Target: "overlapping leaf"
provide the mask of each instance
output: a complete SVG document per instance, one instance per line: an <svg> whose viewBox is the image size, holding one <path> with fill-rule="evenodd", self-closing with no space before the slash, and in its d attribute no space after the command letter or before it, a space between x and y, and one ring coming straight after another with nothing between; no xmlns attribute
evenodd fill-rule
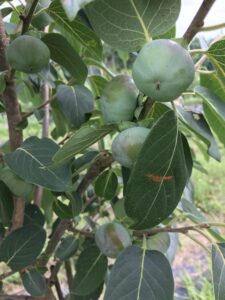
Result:
<svg viewBox="0 0 225 300"><path fill-rule="evenodd" d="M217 245L213 245L212 248L212 263L213 279L215 298L215 300L225 300L225 283L224 285L225 279L225 259L224 261L225 255L225 244L219 244Z"/></svg>
<svg viewBox="0 0 225 300"><path fill-rule="evenodd" d="M204 87L199 86L195 88L195 92L204 100L203 104L204 110L205 115L211 127L217 135L220 140L224 145L225 147L225 133L224 135L225 129L225 102L222 101L218 96L208 89Z"/></svg>
<svg viewBox="0 0 225 300"><path fill-rule="evenodd" d="M80 255L76 265L76 274L73 281L72 285L71 294L76 295L87 295L91 293L99 287L103 281L107 270L107 258L100 251L97 246L92 246L83 250L83 251Z"/></svg>
<svg viewBox="0 0 225 300"><path fill-rule="evenodd" d="M44 296L46 292L46 282L44 276L39 272L35 269L30 269L32 270L28 270L21 275L22 281L24 286L30 295L37 297Z"/></svg>
<svg viewBox="0 0 225 300"><path fill-rule="evenodd" d="M30 226L25 226L19 229L15 230L6 237L2 242L0 246L0 261L4 261L13 271L18 271L24 268L32 263L39 255L44 245L46 237L46 232L42 227L35 225L28 225Z"/></svg>
<svg viewBox="0 0 225 300"><path fill-rule="evenodd" d="M152 299L169 300L173 300L174 285L172 271L169 263L163 254L157 251L153 251L143 250L136 246L130 246L119 256L111 272L105 295L104 300L147 300Z"/></svg>
<svg viewBox="0 0 225 300"><path fill-rule="evenodd" d="M224 54L225 46L225 39L222 39L212 44L206 53L207 55L219 71L225 76L225 58Z"/></svg>
<svg viewBox="0 0 225 300"><path fill-rule="evenodd" d="M76 20L70 22L67 17L59 1L53 1L49 7L48 6L47 12L54 20L59 28L62 34L67 40L75 49L79 48L78 44L80 43L85 50L86 50L87 56L91 57L100 61L102 57L102 46L100 41L96 34L87 27L80 22Z"/></svg>
<svg viewBox="0 0 225 300"><path fill-rule="evenodd" d="M45 35L42 39L42 40L48 47L50 51L51 55L51 59L67 69L69 73L73 76L77 83L84 83L85 80L87 76L88 71L86 66L81 58L77 53L75 50L63 36L59 34L55 33L50 33Z"/></svg>
<svg viewBox="0 0 225 300"><path fill-rule="evenodd" d="M26 181L38 185L40 185L54 191L63 191L67 190L70 186L71 182L71 173L69 165L65 165L60 167L52 170L47 167L52 163L52 158L59 148L59 146L51 140L46 138L42 139L35 137L30 137L18 148L13 152L5 155L4 159L6 163L9 167L14 172Z"/></svg>
<svg viewBox="0 0 225 300"><path fill-rule="evenodd" d="M129 52L139 50L146 42L150 40L150 37L155 37L165 33L171 28L172 28L178 17L180 10L180 0L122 0L96 0L86 6L89 19L98 35L106 42L112 46L119 49L124 50Z"/></svg>
<svg viewBox="0 0 225 300"><path fill-rule="evenodd" d="M127 185L125 199L125 208L127 215L133 219L135 223L133 226L136 229L143 229L155 226L160 223L171 214L176 207L181 198L186 182L189 176L186 164L181 136L178 130L177 119L173 111L169 111L162 116L151 130L141 150L136 163L134 166Z"/></svg>
<svg viewBox="0 0 225 300"><path fill-rule="evenodd" d="M109 125L105 126L104 126L97 128L95 128L88 126L81 127L68 141L64 144L62 148L57 151L53 158L54 164L54 166L56 166L66 162L77 154L81 152L85 149L104 137L106 135L112 131L113 131L114 127Z"/></svg>
<svg viewBox="0 0 225 300"><path fill-rule="evenodd" d="M77 14L80 8L87 3L91 1L92 0L61 0L61 3L69 20L72 21L74 21L73 20Z"/></svg>

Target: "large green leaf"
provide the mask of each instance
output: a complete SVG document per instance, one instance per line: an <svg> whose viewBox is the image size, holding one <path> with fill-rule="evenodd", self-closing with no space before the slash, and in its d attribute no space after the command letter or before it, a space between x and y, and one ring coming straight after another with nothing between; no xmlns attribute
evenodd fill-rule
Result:
<svg viewBox="0 0 225 300"><path fill-rule="evenodd" d="M1 181L0 182L0 222L5 226L10 226L13 213L14 206L13 197L10 191L6 185Z"/></svg>
<svg viewBox="0 0 225 300"><path fill-rule="evenodd" d="M67 118L68 122L77 129L86 121L87 121L87 114L89 114L93 111L94 105L94 99L92 94L89 89L88 89L84 86L80 85L72 86L63 85L59 85L57 88L57 99L62 110Z"/></svg>
<svg viewBox="0 0 225 300"><path fill-rule="evenodd" d="M76 155L84 150L88 147L95 143L106 135L113 131L114 127L110 125L106 125L98 128L95 128L88 126L81 127L68 141L64 144L62 148L57 151L53 158L54 164L54 166L60 165L60 164L64 163Z"/></svg>
<svg viewBox="0 0 225 300"><path fill-rule="evenodd" d="M225 279L225 259L224 261L225 255L225 244L223 243L224 244L213 245L212 248L212 263L213 279L215 298L215 300L225 300L225 283L224 285Z"/></svg>
<svg viewBox="0 0 225 300"><path fill-rule="evenodd" d="M205 115L211 127L217 135L220 140L223 144L225 147L225 133L224 135L225 129L225 102L222 101L218 96L208 89L204 87L199 86L195 88L195 92L204 100L203 104L204 110Z"/></svg>
<svg viewBox="0 0 225 300"><path fill-rule="evenodd" d="M208 147L208 154L218 161L220 161L221 157L216 141L211 131L209 126L204 117L203 114L198 113L190 111L185 111L180 107L178 107L179 117L182 122L205 143Z"/></svg>
<svg viewBox="0 0 225 300"><path fill-rule="evenodd" d="M111 272L105 295L104 300L148 300L152 299L159 300L173 300L174 286L172 271L169 263L163 254L157 251L153 251L143 250L136 246L131 246L126 249L118 258Z"/></svg>
<svg viewBox="0 0 225 300"><path fill-rule="evenodd" d="M80 255L76 265L76 274L73 281L72 285L71 294L78 295L88 295L99 287L103 281L107 270L107 258L100 251L96 246L92 246L83 250L83 251Z"/></svg>
<svg viewBox="0 0 225 300"><path fill-rule="evenodd" d="M44 296L46 292L46 284L45 279L42 274L35 269L30 269L32 270L27 270L23 273L22 273L21 277L23 284L27 291L31 296L36 297Z"/></svg>
<svg viewBox="0 0 225 300"><path fill-rule="evenodd" d="M67 69L72 76L73 76L77 83L84 83L87 76L88 72L87 68L80 56L79 56L75 50L63 36L59 34L55 33L50 33L45 35L42 39L42 40L48 47L50 51L51 55L51 59Z"/></svg>
<svg viewBox="0 0 225 300"><path fill-rule="evenodd" d="M67 17L62 7L60 2L58 0L52 2L50 6L48 7L47 12L54 20L59 28L62 34L76 50L78 41L84 48L88 56L98 60L102 60L102 47L101 42L95 33L88 28L80 22L76 20L70 22Z"/></svg>
<svg viewBox="0 0 225 300"><path fill-rule="evenodd" d="M189 176L186 164L181 136L178 130L177 118L172 110L164 114L156 123L152 128L142 148L132 171L127 185L125 197L125 208L127 215L133 219L135 223L133 226L136 229L143 229L155 226L160 223L172 213L180 200L182 194L188 177Z"/></svg>
<svg viewBox="0 0 225 300"><path fill-rule="evenodd" d="M130 52L138 50L152 37L155 37L165 33L171 28L172 28L179 15L181 5L180 0L122 0L96 0L86 6L89 19L98 35L107 43L116 48Z"/></svg>
<svg viewBox="0 0 225 300"><path fill-rule="evenodd" d="M13 271L18 271L24 268L32 263L39 255L44 245L46 237L46 232L42 227L35 225L29 225L13 231L4 239L0 245L0 261L4 261Z"/></svg>
<svg viewBox="0 0 225 300"><path fill-rule="evenodd" d="M63 191L67 190L70 186L71 182L71 173L69 165L65 165L53 170L46 167L52 163L52 158L59 148L59 146L51 140L46 138L40 139L36 137L30 137L18 148L13 152L5 155L4 160L11 170L26 181L38 185L40 185L54 191Z"/></svg>
<svg viewBox="0 0 225 300"><path fill-rule="evenodd" d="M225 76L225 58L224 54L225 44L225 39L222 39L212 44L206 53L217 69Z"/></svg>

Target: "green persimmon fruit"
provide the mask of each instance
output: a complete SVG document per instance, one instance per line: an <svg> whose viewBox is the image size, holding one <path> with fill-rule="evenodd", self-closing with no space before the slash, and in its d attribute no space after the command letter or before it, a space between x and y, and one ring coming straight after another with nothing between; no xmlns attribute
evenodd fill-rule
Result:
<svg viewBox="0 0 225 300"><path fill-rule="evenodd" d="M49 0L39 0L39 1L35 10L35 13L32 19L31 24L36 28L40 30L43 30L52 20L48 14L44 11L41 11L46 8L50 5L51 1Z"/></svg>
<svg viewBox="0 0 225 300"><path fill-rule="evenodd" d="M146 138L150 131L150 129L142 127L133 127L125 130L118 134L113 141L112 146L112 153L115 160L119 162L122 166L129 168L131 168L136 160L139 153Z"/></svg>
<svg viewBox="0 0 225 300"><path fill-rule="evenodd" d="M131 77L126 75L118 75L109 82L104 89L102 93L101 101L101 105L102 115L105 122L109 124L111 123L115 123L123 121L129 121L133 119L134 114L137 104L138 90L133 81Z"/></svg>
<svg viewBox="0 0 225 300"><path fill-rule="evenodd" d="M20 197L25 197L29 195L32 191L33 189L33 185L30 183L26 182L14 173L8 168L6 168L2 171L1 176L1 178L0 178L7 186L14 195Z"/></svg>
<svg viewBox="0 0 225 300"><path fill-rule="evenodd" d="M178 97L187 89L194 79L195 70L193 61L187 50L175 42L167 39L159 39L150 42L143 47L137 57L133 65L132 75L135 83L141 92L148 96L155 101L164 102L175 100Z"/></svg>
<svg viewBox="0 0 225 300"><path fill-rule="evenodd" d="M50 57L50 52L47 46L38 38L26 35L23 35L16 38L9 46L6 53L8 61L13 69L26 73L36 73L40 71L48 65Z"/></svg>
<svg viewBox="0 0 225 300"><path fill-rule="evenodd" d="M132 244L132 242L129 234L125 227L118 223L112 222L111 222L100 226L97 230L95 236L95 241L101 252L107 256L112 258L116 258L121 251Z"/></svg>

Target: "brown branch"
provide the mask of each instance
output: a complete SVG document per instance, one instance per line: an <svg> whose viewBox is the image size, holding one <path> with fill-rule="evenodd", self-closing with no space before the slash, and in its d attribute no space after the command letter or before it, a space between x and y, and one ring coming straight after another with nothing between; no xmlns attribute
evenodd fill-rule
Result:
<svg viewBox="0 0 225 300"><path fill-rule="evenodd" d="M35 111L36 111L43 108L54 100L56 99L56 95L55 95L51 97L39 106L37 107L33 110L32 111L27 113L23 113L22 116L23 120L29 117L35 113Z"/></svg>
<svg viewBox="0 0 225 300"><path fill-rule="evenodd" d="M73 232L73 233L82 235L90 238L94 238L95 234L92 232L84 230L79 230L73 227L72 228L72 224L68 229L68 231Z"/></svg>
<svg viewBox="0 0 225 300"><path fill-rule="evenodd" d="M95 160L82 180L78 187L77 192L80 196L82 196L88 187L101 172L108 167L114 162L114 160L111 154L107 151L102 151L99 155Z"/></svg>
<svg viewBox="0 0 225 300"><path fill-rule="evenodd" d="M5 79L6 87L3 93L3 100L5 107L6 114L7 118L9 135L9 141L11 150L13 151L18 148L21 144L23 140L23 136L22 131L16 129L17 124L22 121L22 117L21 117L19 105L16 92L16 85L14 80L11 74L11 69L7 61L6 57L5 50L8 45L8 40L6 36L3 21L1 13L0 16L0 71L6 71L7 73ZM14 205L14 210L12 224L12 230L21 227L23 223L24 213L24 206L25 206L23 198L15 198Z"/></svg>
<svg viewBox="0 0 225 300"><path fill-rule="evenodd" d="M21 16L22 22L23 22L21 34L25 34L28 30L33 16L34 12L39 0L33 0L26 15L27 16Z"/></svg>
<svg viewBox="0 0 225 300"><path fill-rule="evenodd" d="M54 252L65 231L69 228L70 228L70 221L66 220L62 220L58 225L53 234L51 238L48 243L47 247L45 251L41 256L38 262L38 266L43 267L45 267L49 259Z"/></svg>
<svg viewBox="0 0 225 300"><path fill-rule="evenodd" d="M147 230L135 230L134 233L135 236L144 236L142 235L150 236L154 235L158 233L165 232L181 233L185 234L189 232L190 230L203 229L208 229L212 226L210 224L206 223L202 223L200 224L187 226L181 227L175 228L177 227L160 227L154 228Z"/></svg>
<svg viewBox="0 0 225 300"><path fill-rule="evenodd" d="M204 23L204 20L211 8L216 0L204 0L197 13L193 19L190 25L186 31L183 36L184 40L189 44L195 35L200 31L201 27L203 27Z"/></svg>

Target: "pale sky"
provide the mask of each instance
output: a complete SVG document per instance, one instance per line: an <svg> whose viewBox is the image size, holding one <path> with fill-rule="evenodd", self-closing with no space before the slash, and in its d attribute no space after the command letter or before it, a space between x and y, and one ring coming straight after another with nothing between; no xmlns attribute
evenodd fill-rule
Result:
<svg viewBox="0 0 225 300"><path fill-rule="evenodd" d="M195 14L200 6L202 2L202 0L182 0L182 7L180 15L177 24L177 36L180 37L185 31L189 25ZM225 0L216 0L212 8L207 16L205 20L205 26L209 26L221 23L225 23ZM220 30L201 33L199 35L203 36L207 38L212 37L214 37L222 33L225 34L225 29L221 30L220 28Z"/></svg>

